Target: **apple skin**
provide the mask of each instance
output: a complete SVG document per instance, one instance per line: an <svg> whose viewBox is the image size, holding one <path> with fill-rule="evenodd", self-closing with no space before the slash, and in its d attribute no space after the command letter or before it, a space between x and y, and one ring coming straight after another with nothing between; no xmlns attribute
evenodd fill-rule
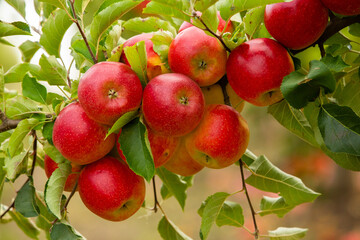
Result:
<svg viewBox="0 0 360 240"><path fill-rule="evenodd" d="M105 156L112 149L115 144L115 134L111 134L105 139L108 129L105 125L100 124L89 118L79 103L73 103L63 108L55 121L53 129L53 141L54 145L66 159L79 165L83 165L91 163Z"/></svg>
<svg viewBox="0 0 360 240"><path fill-rule="evenodd" d="M236 110L229 106L218 104L212 104L206 106L204 117L198 127L193 132L186 136L185 142L186 148L191 157L200 164L207 167L218 169L227 167L238 161L245 152L249 142L249 129L247 123L241 115Z"/></svg>
<svg viewBox="0 0 360 240"><path fill-rule="evenodd" d="M227 26L226 23L226 22L221 16L219 11L217 11L217 16L219 20L219 22L217 30L220 34L224 30L226 24L226 27L226 28L224 32L228 32L232 33L234 29L233 25L231 21L230 20ZM185 29L190 27L194 26L194 25L188 22L184 21L180 27L178 31L178 33L179 33ZM197 12L197 15L200 16L201 16L201 12ZM191 21L192 23L192 20Z"/></svg>
<svg viewBox="0 0 360 240"><path fill-rule="evenodd" d="M267 5L265 10L264 21L266 27L271 36L285 46L292 49L301 49L309 46L315 42L323 33L328 23L328 9L322 4L320 0L294 0L290 2L284 2Z"/></svg>
<svg viewBox="0 0 360 240"><path fill-rule="evenodd" d="M82 166L74 163L71 163L72 169L71 168L71 173L68 177L65 184L64 191L71 192L73 189L75 185L78 180ZM50 178L50 177L54 171L58 168L58 164L47 155L45 155L44 160L44 167L45 173L48 178Z"/></svg>
<svg viewBox="0 0 360 240"><path fill-rule="evenodd" d="M351 16L360 14L360 1L358 0L340 0L342 1L336 0L321 0L324 5L332 11L338 14L344 15L347 16Z"/></svg>
<svg viewBox="0 0 360 240"><path fill-rule="evenodd" d="M183 30L177 35L170 45L168 57L169 66L173 72L180 73L186 75L195 81L201 87L214 84L224 76L226 70L227 52L217 39L208 35L202 30L194 26Z"/></svg>
<svg viewBox="0 0 360 240"><path fill-rule="evenodd" d="M185 138L181 136L179 144L175 151L175 152L171 158L165 163L164 167L168 170L176 174L183 176L191 176L197 173L202 170L204 166L195 161L189 154L185 146Z"/></svg>
<svg viewBox="0 0 360 240"><path fill-rule="evenodd" d="M245 104L245 101L239 97L231 87L229 83L227 83L226 87L227 95L228 93L230 103L233 108L240 113L241 113L244 108Z"/></svg>
<svg viewBox="0 0 360 240"><path fill-rule="evenodd" d="M123 48L135 45L137 42L144 41L147 55L147 76L149 81L153 78L161 74L170 72L161 61L160 56L154 51L153 47L153 43L151 40L152 36L153 38L153 33L144 33L137 35L128 39L123 45ZM126 65L130 66L130 64L127 59L124 50L121 55L120 61L125 63Z"/></svg>
<svg viewBox="0 0 360 240"><path fill-rule="evenodd" d="M81 198L86 207L95 214L105 219L112 221L121 221L128 218L138 211L145 199L145 183L143 178L135 174L127 165L127 164L115 158L107 156L84 167L80 175L78 185L78 190Z"/></svg>
<svg viewBox="0 0 360 240"><path fill-rule="evenodd" d="M198 124L201 120L204 110L205 100L200 88L196 83L186 76L178 73L166 73L158 76L151 80L146 86L144 90L142 108L143 114L147 124L153 131L161 135L177 137L185 135L195 129Z"/></svg>
<svg viewBox="0 0 360 240"><path fill-rule="evenodd" d="M292 60L286 49L280 44L272 39L264 38L258 38L246 42L240 45L233 50L230 55L227 64L227 77L230 85L239 97L257 106L267 106L275 103L284 98L279 88L284 77L294 71L294 65Z"/></svg>
<svg viewBox="0 0 360 240"><path fill-rule="evenodd" d="M81 105L88 116L97 122L107 125L111 125L115 123L117 119L123 115L124 113L138 109L140 105L142 97L142 86L140 81L135 72L125 64L117 62L101 62L92 66L82 77L79 83L78 90L78 97Z"/></svg>
<svg viewBox="0 0 360 240"><path fill-rule="evenodd" d="M146 126L151 150L153 157L155 168L157 168L163 165L171 158L175 151L179 143L179 138L161 135L160 135L155 132L150 128ZM126 161L126 158L123 153L120 147L119 139L120 137L121 131L120 131L117 138L116 145L120 158Z"/></svg>

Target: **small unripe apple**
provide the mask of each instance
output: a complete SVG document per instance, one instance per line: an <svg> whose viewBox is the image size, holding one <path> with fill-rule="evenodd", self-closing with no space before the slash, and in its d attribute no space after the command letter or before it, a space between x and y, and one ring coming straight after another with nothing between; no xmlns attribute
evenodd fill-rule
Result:
<svg viewBox="0 0 360 240"><path fill-rule="evenodd" d="M53 129L53 141L54 145L67 160L80 165L88 164L97 160L105 156L114 147L116 135L112 134L105 139L108 129L105 125L100 124L89 118L79 103L72 103L65 107L56 118Z"/></svg>
<svg viewBox="0 0 360 240"><path fill-rule="evenodd" d="M134 45L138 42L143 41L145 42L145 45L147 57L147 74L148 80L150 80L155 77L161 74L170 72L162 62L160 56L154 51L153 47L153 43L151 39L152 38L154 34L152 33L144 33L137 35L128 39L123 45L123 49ZM129 66L130 66L130 64L127 59L124 51L123 50L120 60Z"/></svg>
<svg viewBox="0 0 360 240"><path fill-rule="evenodd" d="M206 105L207 104L224 104L224 95L221 86L218 84L214 84L206 87L202 87L201 89L204 95Z"/></svg>
<svg viewBox="0 0 360 240"><path fill-rule="evenodd" d="M102 124L111 125L115 123L117 119L123 115L124 113L138 109L140 105L142 96L142 88L141 83L135 72L125 64L117 62L101 62L92 66L82 77L79 83L78 90L78 96L80 104L89 117Z"/></svg>
<svg viewBox="0 0 360 240"><path fill-rule="evenodd" d="M158 76L151 80L146 86L144 90L142 108L144 117L149 127L159 134L167 136L182 136L192 131L198 124L201 120L204 110L205 100L200 88L197 84L185 75L176 73L166 73Z"/></svg>
<svg viewBox="0 0 360 240"><path fill-rule="evenodd" d="M233 89L231 87L229 83L226 86L226 90L229 97L229 100L232 107L240 113L241 113L245 105L245 101L237 95Z"/></svg>
<svg viewBox="0 0 360 240"><path fill-rule="evenodd" d="M153 157L155 168L157 168L163 165L171 158L175 151L179 143L179 138L162 135L158 134L152 130L152 129L147 126L146 125L148 135L148 139L150 144L151 152ZM119 132L117 140L116 145L120 158L126 161L126 158L121 150L119 140L121 132Z"/></svg>
<svg viewBox="0 0 360 240"><path fill-rule="evenodd" d="M200 164L191 157L186 149L185 144L184 138L183 136L180 140L179 144L175 151L175 152L171 158L165 163L164 167L168 170L176 174L183 176L191 176L197 173L202 170L204 166Z"/></svg>
<svg viewBox="0 0 360 240"><path fill-rule="evenodd" d="M280 90L280 86L284 77L294 71L294 65L292 59L285 48L280 44L272 39L264 38L258 38L246 42L240 45L233 50L230 55L227 64L227 77L230 85L239 97L257 106L267 106L275 103L279 101L283 98L282 94Z"/></svg>
<svg viewBox="0 0 360 240"><path fill-rule="evenodd" d="M321 0L324 5L332 11L338 14L349 16L356 15L360 14L360 1L358 0Z"/></svg>
<svg viewBox="0 0 360 240"><path fill-rule="evenodd" d="M72 168L71 169L71 173L68 177L65 184L64 191L66 191L71 192L75 186L76 183L79 177L82 166L74 163L71 163ZM58 168L58 164L47 155L45 155L44 160L44 169L47 177L50 178L50 177L54 171Z"/></svg>
<svg viewBox="0 0 360 240"><path fill-rule="evenodd" d="M107 156L84 167L80 175L78 185L78 190L81 198L86 207L95 214L105 219L112 221L121 221L128 218L138 211L144 201L145 195L145 183L143 178L135 174L127 165L127 164L115 158Z"/></svg>
<svg viewBox="0 0 360 240"><path fill-rule="evenodd" d="M328 22L328 9L324 6L320 0L295 0L288 2L283 2L267 5L265 10L264 21L266 27L271 36L285 46L292 49L301 49L311 45L323 34Z"/></svg>
<svg viewBox="0 0 360 240"><path fill-rule="evenodd" d="M238 161L245 152L249 141L249 129L247 123L239 113L230 106L218 104L206 105L204 116L198 127L186 137L185 142L186 148L191 157L200 164L207 167L217 169L226 167Z"/></svg>
<svg viewBox="0 0 360 240"><path fill-rule="evenodd" d="M194 26L195 27L190 27L180 32L172 42L169 48L168 60L170 68L174 72L183 74L191 78L201 87L214 84L224 76L226 70L227 52L217 39L208 35L202 30Z"/></svg>

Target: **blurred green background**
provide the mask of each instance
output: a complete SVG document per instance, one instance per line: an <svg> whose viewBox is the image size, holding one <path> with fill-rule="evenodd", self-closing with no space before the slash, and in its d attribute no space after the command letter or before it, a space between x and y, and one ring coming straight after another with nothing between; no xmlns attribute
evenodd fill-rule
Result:
<svg viewBox="0 0 360 240"><path fill-rule="evenodd" d="M304 204L296 208L282 218L270 215L263 217L257 216L260 234L266 234L268 230L273 230L280 226L310 228L305 239L328 240L360 240L360 174L345 170L339 167L330 159L318 150L311 147L297 138L281 126L266 112L266 108L261 108L246 104L243 115L248 122L251 134L249 148L257 155L264 154L279 168L302 179L305 184L322 195L313 203ZM98 217L89 211L82 203L77 193L68 205L68 216L71 224L89 240L96 240L100 239L109 240L115 239L134 240L146 239L153 240L160 240L161 238L157 231L157 224L162 216L160 212L155 213L149 209L153 207L153 192L151 184L147 184L146 206L129 219L122 222L109 222ZM210 195L220 191L232 193L241 189L241 180L239 168L234 165L225 169L217 170L205 169L195 176L194 185L188 191L188 195L184 213L174 197L161 203L168 217L188 235L194 239L200 239L199 232L201 221L197 211L203 201ZM245 229L230 227L218 227L214 225L210 233L209 240L247 239L254 239ZM0 64L6 70L21 60L19 49L0 44ZM28 239L13 221L6 224L0 224L0 240L7 240ZM6 184L1 200L2 204L10 204L16 193L25 180L21 177L14 184ZM240 193L228 199L240 203L243 208L246 227L253 230L252 220L247 202L244 193ZM5 2L0 0L0 16L3 21L18 21L16 12L11 11L9 7ZM47 179L42 168L36 167L34 177L35 187L42 191ZM256 210L259 209L260 200L264 193L249 186L249 193ZM305 62L320 57L318 48L311 48L299 55ZM26 39L18 37L7 39L19 45ZM68 46L63 46L64 56L68 53ZM161 183L158 178L157 184L158 194L160 189ZM39 58L40 53L36 54L34 61ZM99 1L92 1L91 4L96 5ZM15 84L10 88L18 88ZM41 240L46 237L42 233Z"/></svg>

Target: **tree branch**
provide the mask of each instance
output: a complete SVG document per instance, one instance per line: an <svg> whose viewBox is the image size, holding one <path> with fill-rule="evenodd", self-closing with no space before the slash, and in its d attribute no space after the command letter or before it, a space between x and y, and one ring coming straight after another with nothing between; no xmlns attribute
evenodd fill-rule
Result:
<svg viewBox="0 0 360 240"><path fill-rule="evenodd" d="M226 89L226 84L227 86L228 82L226 75L224 75L218 82L219 85L221 86L222 92L224 96L224 103L229 106L231 106L230 99Z"/></svg>
<svg viewBox="0 0 360 240"><path fill-rule="evenodd" d="M325 54L323 47L324 43L331 37L344 28L351 25L355 23L359 23L360 21L360 15L354 16L349 17L339 18L332 14L330 14L330 23L329 23L321 37L313 44L312 45L302 49L298 50L291 50L291 53L295 55L296 54L302 52L308 48L317 45L319 45L321 52L322 55Z"/></svg>
<svg viewBox="0 0 360 240"><path fill-rule="evenodd" d="M251 200L248 193L247 187L245 181L244 173L243 168L243 162L240 158L239 162L240 164L240 169L242 181L242 186L246 196L251 212L253 220L255 230L254 234L256 240L257 239L259 238L259 231L257 225L256 219L255 217L256 213L253 208Z"/></svg>
<svg viewBox="0 0 360 240"><path fill-rule="evenodd" d="M2 122L0 126L0 133L3 132L16 128L18 124L21 120L14 120L7 118L6 114L0 110L0 119Z"/></svg>
<svg viewBox="0 0 360 240"><path fill-rule="evenodd" d="M70 0L71 9L73 16L73 21L76 25L82 37L83 38L87 48L91 56L94 63L95 65L98 62L97 59L91 49L86 36L82 28L79 23L78 18L78 16L76 14L74 4L75 0Z"/></svg>

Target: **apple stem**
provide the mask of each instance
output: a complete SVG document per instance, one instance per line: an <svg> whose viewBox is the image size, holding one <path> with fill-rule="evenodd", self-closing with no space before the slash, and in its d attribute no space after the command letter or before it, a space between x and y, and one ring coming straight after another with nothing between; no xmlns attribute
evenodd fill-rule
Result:
<svg viewBox="0 0 360 240"><path fill-rule="evenodd" d="M245 193L247 199L251 212L253 220L255 230L254 234L256 240L257 239L259 238L259 231L257 226L256 217L255 218L256 212L254 210L251 200L248 193L247 187L245 181L244 173L243 168L243 162L240 158L239 162L241 175L242 181L242 185L243 189L242 189Z"/></svg>
<svg viewBox="0 0 360 240"><path fill-rule="evenodd" d="M152 181L153 186L154 200L154 206L152 210L156 213L158 209L157 207L159 204L158 202L156 189L155 176L153 176Z"/></svg>
<svg viewBox="0 0 360 240"><path fill-rule="evenodd" d="M218 35L208 27L202 19L201 16L194 16L198 18L200 22L204 25L205 29L202 29L207 31L209 32L220 41L220 42L226 50L226 51L231 52L231 49L226 45L221 36Z"/></svg>
<svg viewBox="0 0 360 240"><path fill-rule="evenodd" d="M226 75L224 75L219 81L218 83L221 87L223 93L224 99L224 103L229 106L231 106L230 99L226 89L226 86L228 82Z"/></svg>

